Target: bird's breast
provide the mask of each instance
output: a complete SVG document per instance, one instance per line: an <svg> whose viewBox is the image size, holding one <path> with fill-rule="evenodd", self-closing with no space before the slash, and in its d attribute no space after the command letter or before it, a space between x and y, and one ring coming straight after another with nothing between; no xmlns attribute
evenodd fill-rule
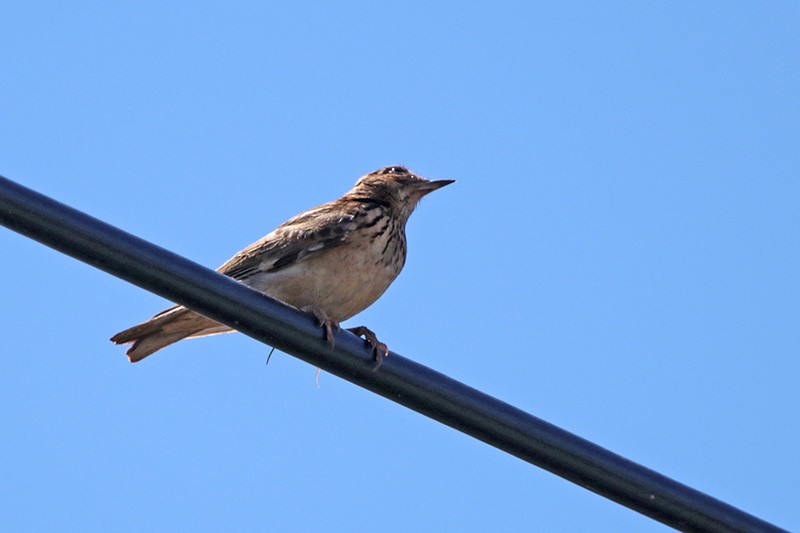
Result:
<svg viewBox="0 0 800 533"><path fill-rule="evenodd" d="M298 308L314 305L322 309L334 320L338 322L345 320L367 308L381 296L401 271L406 258L406 243L404 229L389 217L383 219L354 231L341 244L278 271L259 274L246 281L248 285L275 298Z"/></svg>

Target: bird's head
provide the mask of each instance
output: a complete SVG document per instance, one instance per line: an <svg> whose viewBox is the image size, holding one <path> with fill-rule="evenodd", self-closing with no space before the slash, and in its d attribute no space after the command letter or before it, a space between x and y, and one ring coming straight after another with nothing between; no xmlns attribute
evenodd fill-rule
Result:
<svg viewBox="0 0 800 533"><path fill-rule="evenodd" d="M350 193L386 204L391 209L398 215L405 219L411 214L421 198L431 192L454 182L456 180L428 180L413 173L403 166L388 166L365 175L360 178Z"/></svg>

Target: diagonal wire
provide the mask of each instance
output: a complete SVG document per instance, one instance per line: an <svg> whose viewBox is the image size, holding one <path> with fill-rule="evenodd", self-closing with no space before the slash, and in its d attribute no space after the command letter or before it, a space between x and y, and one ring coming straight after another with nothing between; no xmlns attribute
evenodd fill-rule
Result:
<svg viewBox="0 0 800 533"><path fill-rule="evenodd" d="M247 335L498 448L634 510L683 531L784 531L776 526L627 459L446 376L394 353L376 370L370 349L358 338L344 330L336 335L336 348L328 346L311 316L248 288L227 277L123 231L0 176L0 224L113 275L183 305L234 328Z"/></svg>

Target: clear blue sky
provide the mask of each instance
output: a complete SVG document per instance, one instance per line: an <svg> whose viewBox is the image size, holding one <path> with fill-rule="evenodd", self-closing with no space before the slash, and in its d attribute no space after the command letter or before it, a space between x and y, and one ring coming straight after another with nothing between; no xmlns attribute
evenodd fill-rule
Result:
<svg viewBox="0 0 800 533"><path fill-rule="evenodd" d="M798 499L800 416L800 7L795 3L722 2L498 4L481 8L459 3L309 3L287 7L248 3L65 3L7 2L0 6L0 173L212 268L303 209L337 198L362 174L388 164L404 164L424 176L459 181L425 199L408 225L409 255L405 270L381 300L348 324L367 324L397 351L610 449L788 529L800 529ZM240 334L182 342L135 366L107 338L169 305L157 297L0 227L0 526L7 530L183 530L410 531L415 529L473 531L664 531L657 523L326 373L314 385L314 368L281 353L264 366L268 348Z"/></svg>

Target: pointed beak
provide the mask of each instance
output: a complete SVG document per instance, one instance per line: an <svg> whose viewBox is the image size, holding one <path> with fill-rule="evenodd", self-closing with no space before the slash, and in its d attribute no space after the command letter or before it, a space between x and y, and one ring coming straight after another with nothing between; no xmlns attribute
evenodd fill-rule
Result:
<svg viewBox="0 0 800 533"><path fill-rule="evenodd" d="M421 182L418 186L418 191L420 191L422 195L428 194L428 193L438 189L455 182L455 180L426 180L428 181Z"/></svg>

